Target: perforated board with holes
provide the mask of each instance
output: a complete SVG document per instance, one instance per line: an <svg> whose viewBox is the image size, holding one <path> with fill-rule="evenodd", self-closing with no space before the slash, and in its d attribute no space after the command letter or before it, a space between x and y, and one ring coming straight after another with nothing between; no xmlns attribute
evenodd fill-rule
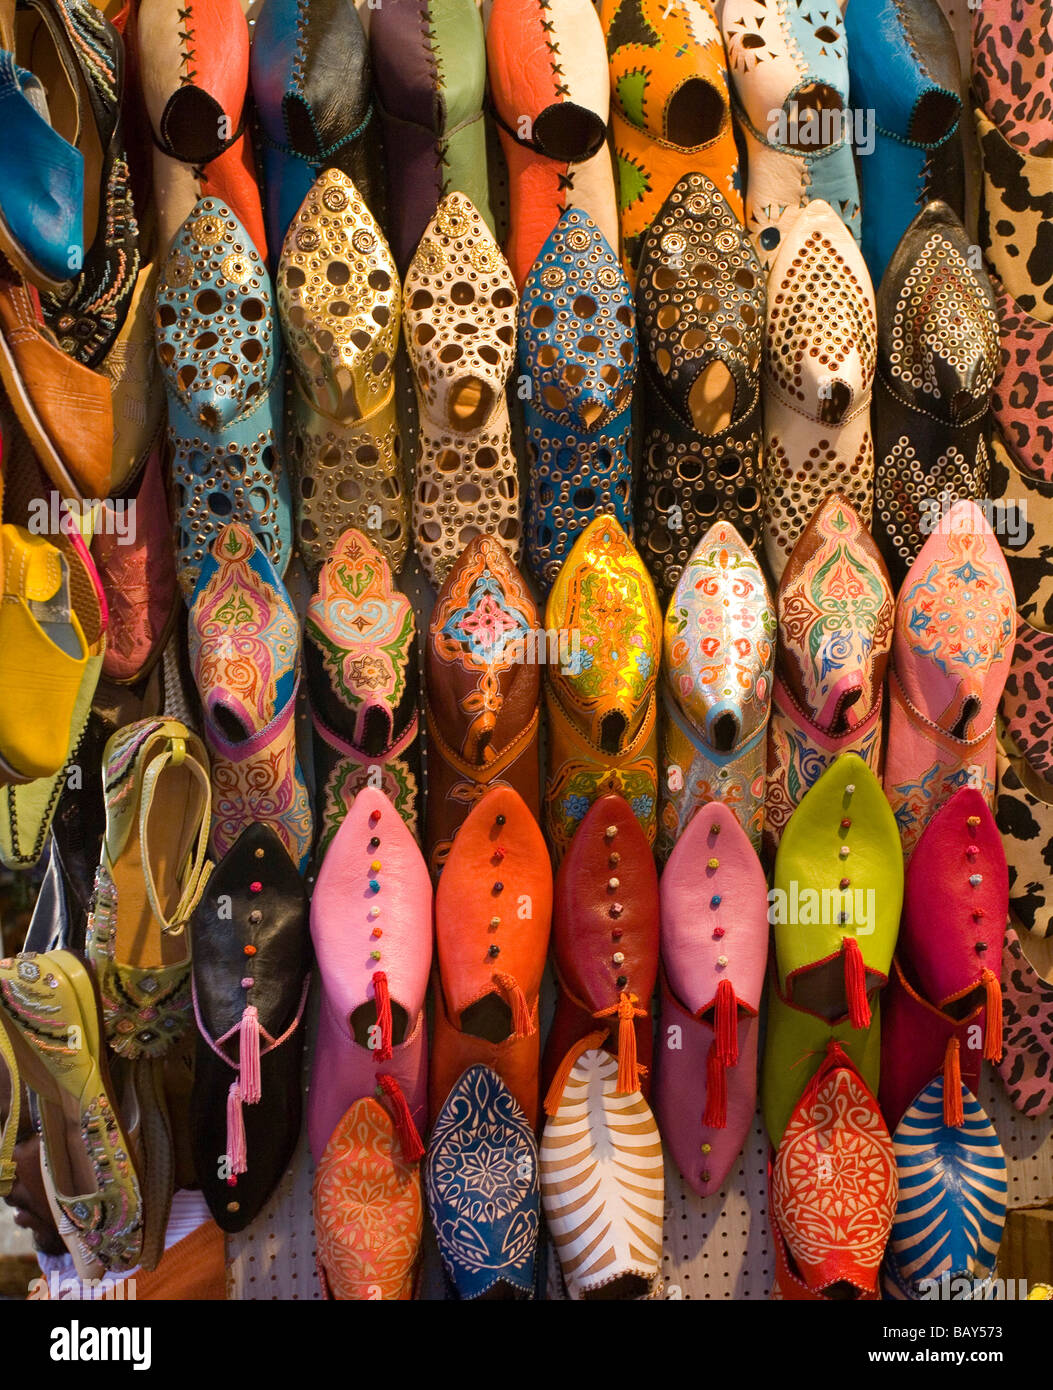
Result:
<svg viewBox="0 0 1053 1390"><path fill-rule="evenodd" d="M666 1155L666 1197L662 1283L656 1298L768 1300L774 1273L774 1256L768 1232L767 1203L768 1140L758 1114L737 1166L717 1195L701 1200L684 1184L671 1157ZM304 1133L289 1170L257 1220L241 1235L228 1237L228 1294L233 1299L321 1299L316 1271L311 1192L313 1165ZM985 1062L979 1098L995 1127L1007 1157L1010 1207L1053 1200L1053 1115L1037 1120L1024 1118L1011 1106L991 1065ZM414 605L420 633L426 630L434 597L412 555L400 583ZM447 1295L434 1241L427 1232L417 1297L443 1299ZM967 88L971 13L967 0L939 0L956 34ZM411 439L416 414L411 382L400 363L400 382L405 438ZM506 205L500 157L491 163L492 198L499 223ZM542 1255L548 1297L565 1297L551 1250ZM309 596L301 571L290 584L302 612ZM965 225L974 227L975 203L970 189ZM313 1037L317 1003L314 996L308 1013L309 1038ZM305 1053L304 1094L309 1084L311 1056L309 1045ZM542 1001L543 1017L552 1014L551 986ZM305 710L300 713L301 735L309 739ZM366 0L358 6L368 24Z"/></svg>

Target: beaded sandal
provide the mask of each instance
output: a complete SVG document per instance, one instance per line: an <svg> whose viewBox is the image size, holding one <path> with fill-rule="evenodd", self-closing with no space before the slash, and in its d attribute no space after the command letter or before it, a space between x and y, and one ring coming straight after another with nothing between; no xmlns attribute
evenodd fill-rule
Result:
<svg viewBox="0 0 1053 1390"><path fill-rule="evenodd" d="M404 331L417 391L420 426L413 513L415 544L428 579L438 588L467 542L480 533L497 536L517 561L520 553L521 527L517 464L512 450L506 384L514 362L517 296L509 267L483 219L465 195L453 192L443 199L418 248L404 282Z"/></svg>
<svg viewBox="0 0 1053 1390"><path fill-rule="evenodd" d="M143 1210L139 1186L109 1080L97 1000L89 973L71 952L60 950L42 954L27 953L0 961L0 1022L13 1049L12 1096L23 1083L37 1094L40 1110L43 1164L61 1223L59 1228L82 1278L93 1278L102 1269L118 1273L139 1265L143 1238Z"/></svg>
<svg viewBox="0 0 1053 1390"><path fill-rule="evenodd" d="M286 431L295 483L295 507L298 547L311 571L326 563L342 533L350 526L368 534L397 574L408 549L408 510L395 397L394 357L398 346L401 311L400 286L395 264L378 226L352 181L337 169L321 173L292 222L281 253L276 280L280 316L294 372L291 413Z"/></svg>
<svg viewBox="0 0 1053 1390"><path fill-rule="evenodd" d="M279 574L284 573L291 553L289 490L281 464L283 379L280 346L269 275L243 227L227 206L212 197L200 200L178 233L162 269L155 312L158 347L169 402L169 434L174 450L172 472L176 494L177 547L180 584L186 597L193 591L202 563L224 526L235 521L252 528Z"/></svg>
<svg viewBox="0 0 1053 1390"><path fill-rule="evenodd" d="M530 568L546 593L580 532L596 515L611 514L632 533L631 397L636 376L635 316L629 286L615 254L586 213L569 208L546 242L524 285L519 314L519 379L531 383L524 410L530 481L527 551Z"/></svg>

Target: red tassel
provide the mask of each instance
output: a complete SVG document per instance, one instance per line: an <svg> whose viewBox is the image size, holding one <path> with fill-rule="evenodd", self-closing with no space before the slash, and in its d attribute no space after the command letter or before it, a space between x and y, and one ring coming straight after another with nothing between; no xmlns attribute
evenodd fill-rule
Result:
<svg viewBox="0 0 1053 1390"><path fill-rule="evenodd" d="M846 937L843 946L845 981L845 987L851 1026L856 1029L867 1028L871 1022L871 1011L866 992L866 971L858 943L854 937Z"/></svg>
<svg viewBox="0 0 1053 1390"><path fill-rule="evenodd" d="M1003 1008L1001 987L998 977L989 969L984 969L982 979L986 995L986 1020L983 1058L997 1062L1001 1059L1003 1050L1002 1038L1003 1032Z"/></svg>
<svg viewBox="0 0 1053 1390"><path fill-rule="evenodd" d="M374 997L377 1014L377 1021L380 1031L380 1042L374 1054L375 1061L389 1061L392 1057L392 1016L386 972L378 972L373 975Z"/></svg>
<svg viewBox="0 0 1053 1390"><path fill-rule="evenodd" d="M723 1129L727 1123L727 1100L726 1067L715 1036L707 1055L707 1099L702 1121L704 1127Z"/></svg>
<svg viewBox="0 0 1053 1390"><path fill-rule="evenodd" d="M226 1141L227 1155L232 1175L244 1174L247 1170L247 1149L242 1110L242 1097L239 1080L235 1080L229 1087L226 1108L227 1137Z"/></svg>
<svg viewBox="0 0 1053 1390"><path fill-rule="evenodd" d="M949 1127L960 1128L964 1123L964 1113L962 1095L962 1083L960 1067L959 1042L957 1038L950 1038L946 1046L943 1070L943 1112L944 1124Z"/></svg>
<svg viewBox="0 0 1053 1390"><path fill-rule="evenodd" d="M522 1037L532 1035L535 1031L530 1010L522 990L517 981L511 975L496 973L493 978L503 992L512 1010L512 1025L515 1036Z"/></svg>
<svg viewBox="0 0 1053 1390"><path fill-rule="evenodd" d="M423 1157L425 1150L402 1090L395 1078L388 1074L379 1074L377 1081L390 1103L393 1111L392 1117L401 1145L405 1161L413 1163Z"/></svg>
<svg viewBox="0 0 1053 1390"><path fill-rule="evenodd" d="M714 1010L714 1025L715 1043L722 1061L727 1066L735 1065L738 1060L738 1041L737 1036L738 1006L734 988L727 978L720 980L717 989Z"/></svg>

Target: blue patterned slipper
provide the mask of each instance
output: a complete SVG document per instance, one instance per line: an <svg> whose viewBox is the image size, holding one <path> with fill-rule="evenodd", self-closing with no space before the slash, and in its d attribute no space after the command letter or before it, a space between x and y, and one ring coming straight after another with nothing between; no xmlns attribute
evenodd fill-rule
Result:
<svg viewBox="0 0 1053 1390"><path fill-rule="evenodd" d="M177 495L177 552L180 584L185 594L193 592L203 559L224 527L236 521L252 529L278 574L284 573L291 554L291 506L288 483L281 464L283 387L280 340L270 279L248 233L227 206L215 198L202 198L177 233L164 264L157 294L155 319L159 354L169 402L169 434L173 448L172 473Z"/></svg>

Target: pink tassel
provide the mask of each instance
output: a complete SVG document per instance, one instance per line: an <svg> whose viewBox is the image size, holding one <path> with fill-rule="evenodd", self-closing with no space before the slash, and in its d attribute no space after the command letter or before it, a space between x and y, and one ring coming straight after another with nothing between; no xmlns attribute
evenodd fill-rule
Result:
<svg viewBox="0 0 1053 1390"><path fill-rule="evenodd" d="M242 1109L242 1098L239 1083L236 1079L229 1088L227 1100L227 1155L233 1175L244 1174L247 1170L247 1151Z"/></svg>
<svg viewBox="0 0 1053 1390"><path fill-rule="evenodd" d="M245 1009L241 1019L239 1041L239 1062L240 1092L242 1101L247 1104L258 1103L261 1097L260 1034L257 1008L250 1004Z"/></svg>

